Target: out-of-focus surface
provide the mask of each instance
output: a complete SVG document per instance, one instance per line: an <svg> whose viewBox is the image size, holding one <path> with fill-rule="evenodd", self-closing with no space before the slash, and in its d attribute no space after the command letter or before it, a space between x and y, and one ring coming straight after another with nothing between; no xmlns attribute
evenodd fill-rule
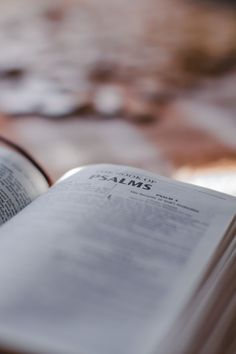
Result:
<svg viewBox="0 0 236 354"><path fill-rule="evenodd" d="M0 0L0 111L3 115L0 119L1 133L24 146L39 160L55 179L71 168L82 164L105 162L128 164L235 194L236 154L236 80L236 9L229 7L223 2L204 2L177 0L41 0Z"/></svg>

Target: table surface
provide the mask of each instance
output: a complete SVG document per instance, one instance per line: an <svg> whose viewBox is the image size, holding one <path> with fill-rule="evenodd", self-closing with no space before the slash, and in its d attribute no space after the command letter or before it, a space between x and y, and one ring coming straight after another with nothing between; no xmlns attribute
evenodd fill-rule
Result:
<svg viewBox="0 0 236 354"><path fill-rule="evenodd" d="M234 138L236 131L236 119L217 110L218 117L215 116L215 107L196 106L194 102L178 101L165 108L159 118L149 123L143 124L127 121L121 117L101 119L95 116L77 117L58 120L39 118L40 117L15 118L0 116L0 122L1 134L19 144L31 153L55 180L69 170L81 165L97 163L115 163L134 166L156 172L163 175L172 176L184 168L194 171L208 169L217 166L226 166L234 167L236 159L236 142ZM204 120L205 115L208 119Z"/></svg>

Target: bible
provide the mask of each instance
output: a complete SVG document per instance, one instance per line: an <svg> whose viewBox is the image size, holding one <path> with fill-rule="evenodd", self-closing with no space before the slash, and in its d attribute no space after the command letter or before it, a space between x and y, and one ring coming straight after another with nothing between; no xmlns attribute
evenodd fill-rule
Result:
<svg viewBox="0 0 236 354"><path fill-rule="evenodd" d="M236 317L235 282L236 266L235 232L236 226L236 197L176 181L128 166L101 164L80 167L66 174L50 188L46 177L30 160L15 151L1 147L0 152L0 307L0 353L52 354L232 354L236 352L235 331Z"/></svg>

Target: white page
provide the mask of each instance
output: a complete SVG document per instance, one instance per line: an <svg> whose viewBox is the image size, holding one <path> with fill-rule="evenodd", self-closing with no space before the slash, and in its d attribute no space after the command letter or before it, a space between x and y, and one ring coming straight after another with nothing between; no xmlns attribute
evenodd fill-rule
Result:
<svg viewBox="0 0 236 354"><path fill-rule="evenodd" d="M0 151L0 225L10 219L37 197L48 190L48 186L47 182L41 172L26 158L13 150L5 148L1 146Z"/></svg>
<svg viewBox="0 0 236 354"><path fill-rule="evenodd" d="M143 354L151 352L157 339L168 324L175 313L181 306L218 244L236 211L235 198L211 191L189 186L139 170L126 167L106 165L98 165L85 168L71 177L61 182L30 205L8 223L3 226L0 232L0 343L31 350L38 353L93 354Z"/></svg>

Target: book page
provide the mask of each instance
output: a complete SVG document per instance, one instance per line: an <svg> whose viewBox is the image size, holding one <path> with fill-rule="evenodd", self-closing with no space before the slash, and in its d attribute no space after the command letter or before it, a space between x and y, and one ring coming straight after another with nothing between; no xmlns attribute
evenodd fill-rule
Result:
<svg viewBox="0 0 236 354"><path fill-rule="evenodd" d="M158 339L176 312L183 304L197 282L229 225L233 219L236 209L235 198L193 186L189 186L139 170L127 167L107 165L95 165L83 168L79 172L60 182L0 229L0 341L3 345L35 353L96 354L143 354L152 352Z"/></svg>
<svg viewBox="0 0 236 354"><path fill-rule="evenodd" d="M43 176L32 163L18 153L6 148L1 147L0 152L0 225L10 219L30 203L37 197L48 189L48 184Z"/></svg>

